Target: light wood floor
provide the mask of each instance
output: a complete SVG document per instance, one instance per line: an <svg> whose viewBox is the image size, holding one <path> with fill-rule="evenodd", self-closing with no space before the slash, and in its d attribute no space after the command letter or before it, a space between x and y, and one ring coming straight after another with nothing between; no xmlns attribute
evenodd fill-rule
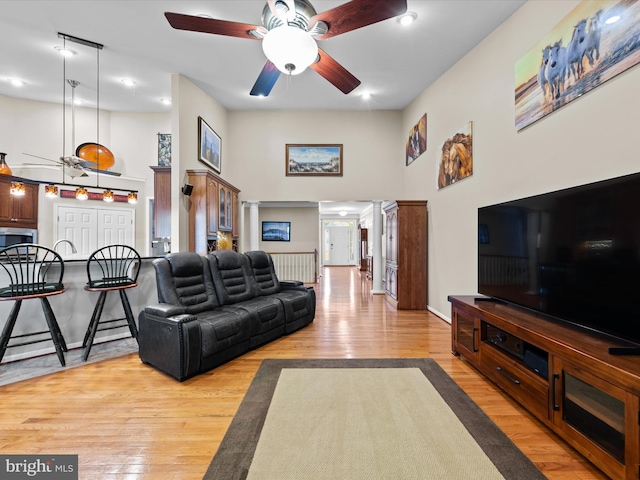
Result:
<svg viewBox="0 0 640 480"><path fill-rule="evenodd" d="M429 312L396 312L386 304L383 297L370 295L370 284L352 267L324 268L324 275L316 287L318 303L316 320L304 329L247 354L213 371L180 383L142 364L135 354L17 383L0 388L0 454L79 454L79 479L201 479L246 391L261 361L266 358L334 358L433 357L449 374L543 472L550 479L604 479L603 475L550 431L488 382L463 360L451 354L450 325Z"/></svg>

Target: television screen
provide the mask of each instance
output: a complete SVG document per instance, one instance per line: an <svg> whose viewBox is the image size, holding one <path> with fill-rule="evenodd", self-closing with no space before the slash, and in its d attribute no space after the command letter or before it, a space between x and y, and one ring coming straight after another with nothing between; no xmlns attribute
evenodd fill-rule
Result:
<svg viewBox="0 0 640 480"><path fill-rule="evenodd" d="M262 241L290 241L290 222L284 222L262 221Z"/></svg>
<svg viewBox="0 0 640 480"><path fill-rule="evenodd" d="M478 208L478 289L479 293L538 311L550 316L640 344L640 173L485 207Z"/></svg>

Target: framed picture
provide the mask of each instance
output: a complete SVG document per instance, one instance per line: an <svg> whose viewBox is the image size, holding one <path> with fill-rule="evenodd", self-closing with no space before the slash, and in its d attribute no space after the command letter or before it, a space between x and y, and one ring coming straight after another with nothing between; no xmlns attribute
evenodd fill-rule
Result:
<svg viewBox="0 0 640 480"><path fill-rule="evenodd" d="M290 242L290 222L285 222L263 221L262 224L262 241L281 241Z"/></svg>
<svg viewBox="0 0 640 480"><path fill-rule="evenodd" d="M406 165L409 165L425 151L427 147L426 136L426 127L427 117L425 113L421 118L418 123L416 123L410 131L406 143Z"/></svg>
<svg viewBox="0 0 640 480"><path fill-rule="evenodd" d="M312 144L308 145L300 144L286 144L286 176L343 176L343 165L342 144Z"/></svg>
<svg viewBox="0 0 640 480"><path fill-rule="evenodd" d="M468 122L465 126L444 142L441 148L441 158L439 164L437 164L437 187L440 189L472 175L473 171L472 126L472 122Z"/></svg>
<svg viewBox="0 0 640 480"><path fill-rule="evenodd" d="M640 4L636 1L602 0L583 0L548 33L539 40L515 65L515 129L520 130L569 103L640 62Z"/></svg>
<svg viewBox="0 0 640 480"><path fill-rule="evenodd" d="M199 160L208 166L216 172L221 174L221 139L217 134L206 122L202 117L198 117L198 131L199 153Z"/></svg>
<svg viewBox="0 0 640 480"><path fill-rule="evenodd" d="M171 166L171 134L164 134L158 133L158 166Z"/></svg>

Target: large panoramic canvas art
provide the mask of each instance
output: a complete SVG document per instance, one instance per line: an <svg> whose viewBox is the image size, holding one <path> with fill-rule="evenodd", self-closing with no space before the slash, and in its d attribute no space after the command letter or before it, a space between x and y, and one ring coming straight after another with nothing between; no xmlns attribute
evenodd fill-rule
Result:
<svg viewBox="0 0 640 480"><path fill-rule="evenodd" d="M517 130L522 129L640 62L640 0L584 0L517 62L515 68L515 122Z"/></svg>

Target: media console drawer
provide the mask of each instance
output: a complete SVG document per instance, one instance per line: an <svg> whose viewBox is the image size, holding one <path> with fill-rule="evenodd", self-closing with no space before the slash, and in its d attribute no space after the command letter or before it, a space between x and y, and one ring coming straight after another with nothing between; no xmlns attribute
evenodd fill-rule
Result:
<svg viewBox="0 0 640 480"><path fill-rule="evenodd" d="M519 364L508 356L498 351L493 347L483 343L479 369L501 388L534 414L544 418L549 418L549 388L547 383L525 367Z"/></svg>

